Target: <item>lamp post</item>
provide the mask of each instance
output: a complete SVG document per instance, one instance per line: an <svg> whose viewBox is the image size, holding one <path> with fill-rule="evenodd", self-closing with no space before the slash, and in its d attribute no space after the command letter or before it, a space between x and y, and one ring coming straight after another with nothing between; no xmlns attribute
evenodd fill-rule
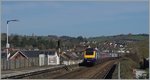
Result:
<svg viewBox="0 0 150 80"><path fill-rule="evenodd" d="M7 62L8 60L8 50L10 47L9 43L8 42L8 24L9 22L13 22L17 21L15 22L19 21L15 19L16 20L7 20L7 41L6 45L7 53Z"/></svg>

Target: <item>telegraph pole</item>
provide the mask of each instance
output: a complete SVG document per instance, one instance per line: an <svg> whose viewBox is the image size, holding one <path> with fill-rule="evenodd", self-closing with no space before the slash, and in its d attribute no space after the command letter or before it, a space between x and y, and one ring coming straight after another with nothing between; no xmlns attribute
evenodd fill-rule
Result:
<svg viewBox="0 0 150 80"><path fill-rule="evenodd" d="M118 52L118 60L119 58L118 67L118 79L121 79L120 74L120 56Z"/></svg>
<svg viewBox="0 0 150 80"><path fill-rule="evenodd" d="M59 59L59 63L61 64L60 59L60 51L61 53L60 44L60 40L58 40L57 46Z"/></svg>
<svg viewBox="0 0 150 80"><path fill-rule="evenodd" d="M120 77L120 62L119 60L118 67L118 79L122 79Z"/></svg>

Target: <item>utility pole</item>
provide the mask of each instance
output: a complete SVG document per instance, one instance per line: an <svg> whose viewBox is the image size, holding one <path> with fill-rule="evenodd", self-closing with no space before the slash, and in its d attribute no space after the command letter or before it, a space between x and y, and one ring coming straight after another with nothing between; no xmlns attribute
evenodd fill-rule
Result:
<svg viewBox="0 0 150 80"><path fill-rule="evenodd" d="M120 77L120 62L119 60L118 67L118 79L122 79Z"/></svg>
<svg viewBox="0 0 150 80"><path fill-rule="evenodd" d="M61 53L60 44L60 40L58 40L57 46L59 59L59 63L61 64L60 59L60 51Z"/></svg>
<svg viewBox="0 0 150 80"><path fill-rule="evenodd" d="M58 40L58 53L60 53L60 40Z"/></svg>
<svg viewBox="0 0 150 80"><path fill-rule="evenodd" d="M118 52L118 62L119 60L118 65L118 79L121 79L120 74L120 56Z"/></svg>

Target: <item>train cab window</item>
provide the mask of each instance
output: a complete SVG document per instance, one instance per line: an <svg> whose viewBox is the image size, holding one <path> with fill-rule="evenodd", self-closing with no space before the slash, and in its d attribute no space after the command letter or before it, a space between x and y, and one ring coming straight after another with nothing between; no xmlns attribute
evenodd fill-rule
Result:
<svg viewBox="0 0 150 80"><path fill-rule="evenodd" d="M86 55L93 55L94 49L93 48L90 48L86 49Z"/></svg>

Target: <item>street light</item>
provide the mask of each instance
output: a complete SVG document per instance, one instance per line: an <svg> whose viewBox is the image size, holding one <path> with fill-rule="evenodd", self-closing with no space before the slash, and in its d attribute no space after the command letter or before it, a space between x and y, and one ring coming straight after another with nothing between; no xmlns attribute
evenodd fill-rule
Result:
<svg viewBox="0 0 150 80"><path fill-rule="evenodd" d="M13 22L17 21L15 22L19 21L15 19L16 20L7 20L7 41L6 45L7 53L7 62L8 60L8 50L10 47L9 43L8 42L8 24L9 22Z"/></svg>

